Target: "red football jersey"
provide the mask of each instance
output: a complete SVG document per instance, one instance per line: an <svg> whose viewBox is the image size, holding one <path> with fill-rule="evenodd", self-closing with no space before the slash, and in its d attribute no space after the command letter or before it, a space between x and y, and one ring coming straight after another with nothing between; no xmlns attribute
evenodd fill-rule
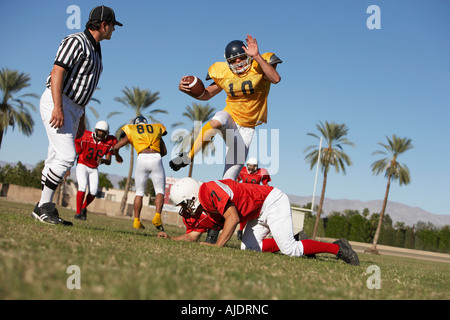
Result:
<svg viewBox="0 0 450 320"><path fill-rule="evenodd" d="M225 221L223 215L225 213L227 204L231 201L236 207L241 222L249 221L258 217L264 202L269 193L274 189L270 186L264 186L252 184L242 184L230 179L225 180L212 181L201 184L199 191L199 199L204 211L184 221L187 227L187 233L193 231L204 232L208 229L214 229L218 230L222 229Z"/></svg>
<svg viewBox="0 0 450 320"><path fill-rule="evenodd" d="M113 146L117 143L117 138L109 134L104 140L98 142L93 138L94 133L86 130L83 135L83 136L75 140L75 145L78 156L78 162L87 166L91 168L97 168L98 164L97 160L108 154L113 155L112 150Z"/></svg>
<svg viewBox="0 0 450 320"><path fill-rule="evenodd" d="M263 168L259 168L254 174L249 173L247 167L244 166L241 171L238 177L238 181L243 181L244 183L259 184L268 185L268 184L271 180L270 176L267 170Z"/></svg>

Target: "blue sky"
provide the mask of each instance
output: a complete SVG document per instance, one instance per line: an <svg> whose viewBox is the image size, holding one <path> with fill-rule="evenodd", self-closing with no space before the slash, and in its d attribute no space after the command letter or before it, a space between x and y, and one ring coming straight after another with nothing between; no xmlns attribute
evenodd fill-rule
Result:
<svg viewBox="0 0 450 320"><path fill-rule="evenodd" d="M387 181L382 175L373 177L370 165L380 157L371 153L382 148L377 144L393 134L411 139L414 147L397 159L409 167L412 181L407 187L392 183L389 199L439 214L450 214L450 204L447 200L450 192L450 166L444 161L450 157L448 142L448 121L450 117L450 25L448 1L382 1L378 0L314 1L283 0L277 2L261 0L254 4L198 0L184 1L43 1L18 0L0 2L0 66L31 74L31 86L23 91L41 95L61 38L69 34L83 31L88 14L94 6L104 4L114 8L117 20L125 25L116 28L111 41L102 41L104 71L95 96L102 104L91 103L114 130L132 116L124 106L114 100L125 86L134 86L160 93L161 99L154 104L154 108L164 108L170 113L157 118L168 127L169 138L174 130L169 128L172 123L185 120L181 115L187 105L196 101L176 89L182 75L194 74L204 79L209 66L216 61L223 61L223 50L228 42L252 34L258 41L261 52L275 52L284 62L277 68L283 80L272 88L269 97L269 122L256 130L255 155L263 153L256 142L264 140L264 133L278 133L279 139L269 140L269 162L261 165L272 171L272 184L289 194L311 196L313 189L315 172L305 163L303 149L318 142L306 133L318 133L316 126L320 121L344 123L349 127L348 139L357 146L344 149L353 162L345 175L330 171L326 193L329 198L367 201L383 199ZM33 113L35 128L32 137L27 137L10 128L4 137L0 152L0 160L33 164L45 159L48 143L39 113ZM194 167L194 178L205 181L221 178L223 164L203 164ZM125 163L99 167L102 172L126 176L128 169L128 150L122 150ZM368 29L366 22L371 15L365 11L371 4L380 7L381 29ZM81 29L69 29L66 24L72 13L65 12L71 4L81 9ZM187 175L187 168L175 173L168 166L173 144L166 138L170 156L163 158L167 176L180 177ZM225 105L225 96L223 92L208 102L220 111ZM105 119L110 111L124 111L126 115ZM321 193L322 178L320 173L316 195ZM221 138L217 137L218 146L223 147ZM97 121L88 111L92 124ZM275 154L270 154L271 150L280 150ZM38 100L32 100L38 108Z"/></svg>

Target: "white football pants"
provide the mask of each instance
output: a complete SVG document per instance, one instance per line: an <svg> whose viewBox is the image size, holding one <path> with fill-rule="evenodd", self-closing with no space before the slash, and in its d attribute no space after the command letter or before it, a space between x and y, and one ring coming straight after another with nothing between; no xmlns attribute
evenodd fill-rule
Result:
<svg viewBox="0 0 450 320"><path fill-rule="evenodd" d="M255 130L253 127L244 127L237 124L229 113L225 111L218 111L211 120L217 120L222 124L221 131L222 136L226 144L226 150L225 165L222 179L229 179L236 180L246 161Z"/></svg>
<svg viewBox="0 0 450 320"><path fill-rule="evenodd" d="M85 192L89 185L89 193L94 196L97 194L99 182L98 168L91 168L83 164L78 163L76 168L76 172L78 187L78 191Z"/></svg>
<svg viewBox="0 0 450 320"><path fill-rule="evenodd" d="M65 95L62 96L63 101L64 121L64 125L58 129L52 128L48 121L50 121L54 105L50 89L47 88L41 96L40 105L40 113L48 137L49 143L47 157L45 161L45 166L42 172L43 181L45 180L45 187L48 187L51 191L45 189L41 195L40 205L47 202L52 202L53 192L61 181L66 173L73 165L76 159L76 154L74 142L78 131L79 122L81 117L84 113L84 108L76 104Z"/></svg>
<svg viewBox="0 0 450 320"><path fill-rule="evenodd" d="M136 196L144 196L145 191L147 182L149 175L153 183L155 194L161 194L165 195L165 184L166 180L165 175L165 171L163 167L161 155L158 153L142 153L138 155L136 162L135 175Z"/></svg>
<svg viewBox="0 0 450 320"><path fill-rule="evenodd" d="M292 215L291 211L290 202L286 194L285 194L275 187L267 197L264 203L259 217L255 219L248 221L242 237L241 249L244 250L262 251L262 240L271 232L273 237L281 252L286 255L298 257L303 255L303 242L294 240Z"/></svg>

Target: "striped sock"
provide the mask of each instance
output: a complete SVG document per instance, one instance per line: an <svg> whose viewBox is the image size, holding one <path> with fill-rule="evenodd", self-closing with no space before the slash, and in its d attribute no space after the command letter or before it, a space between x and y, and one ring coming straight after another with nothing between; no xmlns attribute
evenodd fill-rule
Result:
<svg viewBox="0 0 450 320"><path fill-rule="evenodd" d="M51 170L53 169L49 169L48 173L46 178L44 187L42 188L41 197L41 198L39 202L39 206L40 206L45 203L50 203L53 201L53 197L56 189L62 180L65 173L64 172L61 176L56 174Z"/></svg>

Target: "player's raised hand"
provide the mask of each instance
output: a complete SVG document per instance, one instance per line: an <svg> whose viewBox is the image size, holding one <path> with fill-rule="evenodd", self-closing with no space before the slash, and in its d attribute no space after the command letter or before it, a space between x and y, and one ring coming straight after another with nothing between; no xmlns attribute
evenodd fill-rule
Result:
<svg viewBox="0 0 450 320"><path fill-rule="evenodd" d="M256 39L251 36L252 35L247 35L246 41L247 43L248 48L243 47L243 48L247 55L254 57L258 55L259 54L259 50L258 45Z"/></svg>

